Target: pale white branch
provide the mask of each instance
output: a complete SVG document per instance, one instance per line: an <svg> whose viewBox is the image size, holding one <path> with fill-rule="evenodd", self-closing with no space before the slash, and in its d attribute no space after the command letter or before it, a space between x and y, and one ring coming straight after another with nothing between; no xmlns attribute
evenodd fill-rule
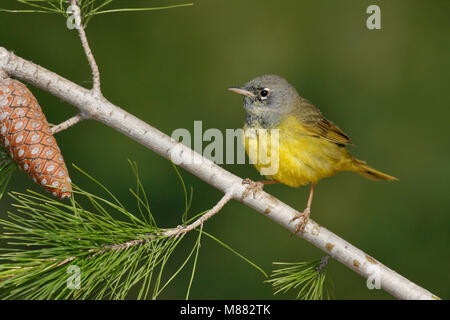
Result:
<svg viewBox="0 0 450 320"><path fill-rule="evenodd" d="M82 113L78 113L78 114L57 125L56 125L51 128L52 132L52 134L55 134L59 132L67 129L72 126L76 124L85 118L85 117Z"/></svg>
<svg viewBox="0 0 450 320"><path fill-rule="evenodd" d="M200 226L209 219L221 210L225 205L227 203L233 198L233 195L230 191L230 193L225 193L225 194L221 199L214 207L191 224L184 227L172 229L168 230L164 232L163 233L164 236L173 236L187 233Z"/></svg>
<svg viewBox="0 0 450 320"><path fill-rule="evenodd" d="M80 39L91 69L93 82L93 87L92 89L96 95L101 95L101 87L100 74L98 66L90 48L84 28L82 22L80 9L78 6L77 0L71 0L71 5L73 9L73 15L75 20L75 24L79 34Z"/></svg>
<svg viewBox="0 0 450 320"><path fill-rule="evenodd" d="M226 194L252 208L294 233L299 222L292 219L300 213L264 191L258 192L255 197L243 197L246 187L242 185L242 179L227 171L153 127L111 103L104 98L50 71L22 58L18 57L0 46L0 68L13 77L30 83L77 107L87 118L94 119L107 125L122 133L151 150L168 159L175 157L180 166ZM365 278L378 277L382 288L394 296L401 299L438 299L436 296L397 273L330 231L310 219L305 226L304 232L296 234L311 243Z"/></svg>

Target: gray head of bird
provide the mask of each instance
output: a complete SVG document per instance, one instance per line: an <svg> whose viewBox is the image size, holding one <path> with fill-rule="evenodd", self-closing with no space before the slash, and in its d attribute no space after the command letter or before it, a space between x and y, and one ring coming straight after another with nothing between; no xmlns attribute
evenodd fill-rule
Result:
<svg viewBox="0 0 450 320"><path fill-rule="evenodd" d="M228 89L231 91L240 94L244 96L244 108L248 115L253 116L266 118L266 120L271 120L271 122L277 122L284 116L294 111L298 106L298 104L301 99L296 89L283 78L276 75L265 75L254 78L241 87L233 87Z"/></svg>

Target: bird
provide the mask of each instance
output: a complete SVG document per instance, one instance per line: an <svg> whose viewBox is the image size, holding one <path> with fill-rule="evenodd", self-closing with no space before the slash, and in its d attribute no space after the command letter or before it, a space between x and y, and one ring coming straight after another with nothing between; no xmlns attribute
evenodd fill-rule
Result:
<svg viewBox="0 0 450 320"><path fill-rule="evenodd" d="M251 162L259 172L269 180L255 182L247 178L241 183L249 185L247 189L253 191L254 197L257 190L261 190L265 184L281 183L293 187L297 187L310 184L310 192L305 210L297 215L294 219L302 218L296 232L305 227L310 215L315 186L320 179L334 175L342 171L353 171L368 179L393 181L398 179L373 168L364 161L352 157L347 149L352 143L348 135L341 130L338 126L324 117L319 109L306 99L300 96L295 88L285 79L277 75L269 74L255 77L243 86L227 88L231 91L244 96L244 108L246 116L243 128L242 142ZM270 165L277 170L267 170L269 163L266 159L261 159L261 154L266 154L270 159ZM272 166L274 161L278 162L276 166ZM274 160L270 157L275 155Z"/></svg>

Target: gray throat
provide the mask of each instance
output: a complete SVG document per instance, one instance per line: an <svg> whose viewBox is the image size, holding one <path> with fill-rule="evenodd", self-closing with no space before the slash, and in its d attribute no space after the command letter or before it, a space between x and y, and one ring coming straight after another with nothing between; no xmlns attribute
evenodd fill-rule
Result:
<svg viewBox="0 0 450 320"><path fill-rule="evenodd" d="M279 122L279 116L273 114L265 115L254 115L248 114L246 115L245 124L249 127L261 127L267 129L272 128L277 126Z"/></svg>

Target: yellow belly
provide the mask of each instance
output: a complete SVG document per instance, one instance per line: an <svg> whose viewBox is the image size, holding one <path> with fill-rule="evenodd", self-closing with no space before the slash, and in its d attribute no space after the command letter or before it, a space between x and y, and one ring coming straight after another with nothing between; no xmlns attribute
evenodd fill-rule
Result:
<svg viewBox="0 0 450 320"><path fill-rule="evenodd" d="M267 135L261 134L265 129L244 127L243 143L251 161L258 171L267 177L290 186L295 187L311 183L316 183L322 178L335 174L340 171L348 170L352 159L346 149L324 139L315 137L305 134L300 123L295 119L290 118L282 122L278 128L278 139L276 139L276 134L269 132ZM262 171L270 166L278 169L267 174ZM269 163L263 156L265 155L270 158ZM274 162L278 161L278 166Z"/></svg>

